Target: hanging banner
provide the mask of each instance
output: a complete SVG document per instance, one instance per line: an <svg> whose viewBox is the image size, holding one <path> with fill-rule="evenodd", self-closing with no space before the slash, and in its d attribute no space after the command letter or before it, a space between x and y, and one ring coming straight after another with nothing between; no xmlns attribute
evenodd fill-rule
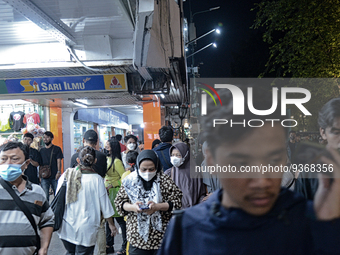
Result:
<svg viewBox="0 0 340 255"><path fill-rule="evenodd" d="M61 93L79 92L98 91L127 91L126 74L107 74L105 75L96 75L76 76L54 77L33 78L15 79L8 79L4 82L0 82L0 94L26 94Z"/></svg>

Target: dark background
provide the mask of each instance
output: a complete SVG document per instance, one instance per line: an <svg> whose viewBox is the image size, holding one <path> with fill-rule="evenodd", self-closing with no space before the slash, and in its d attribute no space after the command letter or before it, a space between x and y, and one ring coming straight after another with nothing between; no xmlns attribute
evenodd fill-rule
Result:
<svg viewBox="0 0 340 255"><path fill-rule="evenodd" d="M220 9L204 13L196 14L193 21L196 27L196 36L198 37L214 28L220 27L221 34L212 33L197 41L196 51L212 42L216 42L218 48L210 47L194 55L194 66L199 66L199 71L200 77L258 77L264 70L269 54L269 45L263 42L262 37L262 32L251 28L256 16L256 10L252 11L250 10L255 7L255 3L260 1L248 0L237 1L233 0L215 0L211 1L201 0L186 0L184 3L184 15L190 23L190 8L192 14L209 9L220 5ZM191 57L188 60L188 66L191 66ZM188 50L187 55L192 54Z"/></svg>

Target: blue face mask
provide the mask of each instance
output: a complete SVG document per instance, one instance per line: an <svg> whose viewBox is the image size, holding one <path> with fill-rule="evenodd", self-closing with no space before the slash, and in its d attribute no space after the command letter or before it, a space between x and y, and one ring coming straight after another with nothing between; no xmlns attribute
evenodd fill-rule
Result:
<svg viewBox="0 0 340 255"><path fill-rule="evenodd" d="M5 180L11 182L15 180L21 176L22 174L22 168L21 170L22 165L16 164L4 164L0 165L0 176Z"/></svg>

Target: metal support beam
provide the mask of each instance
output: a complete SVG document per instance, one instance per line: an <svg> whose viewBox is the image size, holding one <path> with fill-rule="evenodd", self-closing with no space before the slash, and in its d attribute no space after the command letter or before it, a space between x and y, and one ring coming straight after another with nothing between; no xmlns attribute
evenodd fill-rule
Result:
<svg viewBox="0 0 340 255"><path fill-rule="evenodd" d="M142 67L138 67L137 70L141 76L142 76L144 80L148 81L152 81L153 80L148 70L146 69L148 68Z"/></svg>
<svg viewBox="0 0 340 255"><path fill-rule="evenodd" d="M44 30L50 33L55 39L64 44L72 46L76 44L76 41L72 34L66 29L67 25L60 20L56 21L47 15L39 8L30 1L28 0L3 0L13 7L17 11L25 17L40 27Z"/></svg>

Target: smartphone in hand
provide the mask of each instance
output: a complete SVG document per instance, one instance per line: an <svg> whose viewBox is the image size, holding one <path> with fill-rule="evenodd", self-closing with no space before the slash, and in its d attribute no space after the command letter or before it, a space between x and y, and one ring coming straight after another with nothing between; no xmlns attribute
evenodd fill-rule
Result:
<svg viewBox="0 0 340 255"><path fill-rule="evenodd" d="M142 210L144 210L149 209L149 205L141 205L138 207Z"/></svg>

